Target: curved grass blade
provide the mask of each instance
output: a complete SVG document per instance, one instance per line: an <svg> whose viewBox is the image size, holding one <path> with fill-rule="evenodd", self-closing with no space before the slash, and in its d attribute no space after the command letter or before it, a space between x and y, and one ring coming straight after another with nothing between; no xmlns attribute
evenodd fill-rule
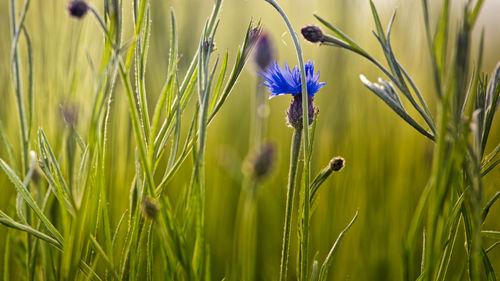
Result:
<svg viewBox="0 0 500 281"><path fill-rule="evenodd" d="M23 231L32 235L54 246L60 250L62 250L62 244L56 239L55 239L48 235L35 229L28 225L27 225L17 222L2 211L0 211L0 223L1 223L8 227L22 231Z"/></svg>
<svg viewBox="0 0 500 281"><path fill-rule="evenodd" d="M394 88L387 82L381 79L378 80L382 85L370 82L365 76L361 75L360 74L360 78L363 84L378 96L401 117L405 121L419 132L428 138L434 141L435 137L418 124L412 117L408 115L401 102Z"/></svg>
<svg viewBox="0 0 500 281"><path fill-rule="evenodd" d="M351 227L357 218L358 214L358 210L357 210L353 218L346 228L341 232L331 248L321 267L319 275L319 281L323 281L327 279L328 271L331 265L333 256L338 248L344 235Z"/></svg>
<svg viewBox="0 0 500 281"><path fill-rule="evenodd" d="M492 205L499 199L500 199L500 191L499 191L491 198L485 206L482 212L482 217L483 223L486 218Z"/></svg>
<svg viewBox="0 0 500 281"><path fill-rule="evenodd" d="M486 230L482 230L481 232L483 236L490 238L496 239L500 239L500 231Z"/></svg>
<svg viewBox="0 0 500 281"><path fill-rule="evenodd" d="M42 223L47 229L52 237L54 239L60 244L62 244L63 240L62 236L59 232L45 215L32 197L30 193L22 183L18 177L10 167L0 158L0 167L6 174L14 185L18 192L21 194L28 205L35 213Z"/></svg>

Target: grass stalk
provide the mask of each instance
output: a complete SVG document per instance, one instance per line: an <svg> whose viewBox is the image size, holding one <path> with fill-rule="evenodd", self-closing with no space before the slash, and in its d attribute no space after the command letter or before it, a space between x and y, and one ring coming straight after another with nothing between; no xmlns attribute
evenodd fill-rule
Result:
<svg viewBox="0 0 500 281"><path fill-rule="evenodd" d="M307 84L302 49L300 45L298 37L286 14L276 1L272 0L264 0L275 8L283 19L288 29L293 41L297 56L301 74L302 96L303 131L303 137L304 141L303 145L304 157L304 166L302 182L302 191L304 194L304 198L309 198L310 170L310 154L309 115ZM300 276L299 280L306 281L308 274L308 256L310 207L310 200L304 200L304 204L302 212L302 224L300 227L302 232L300 236L300 242L299 261L300 259L299 270ZM280 274L283 279L283 268ZM284 275L286 277L286 265ZM287 195L287 200L290 198Z"/></svg>
<svg viewBox="0 0 500 281"><path fill-rule="evenodd" d="M255 102L254 111L253 136L253 143L251 148L256 147L260 147L264 139L266 128L267 119L268 113L268 106L266 103L264 88L262 84L264 80L259 76L256 80L256 92L254 98Z"/></svg>
<svg viewBox="0 0 500 281"><path fill-rule="evenodd" d="M288 179L287 195L286 199L285 216L283 236L282 249L280 268L280 276L279 280L283 281L286 280L288 266L288 262L290 238L292 215L296 180L296 176L301 145L302 131L301 129L295 129L292 138Z"/></svg>
<svg viewBox="0 0 500 281"><path fill-rule="evenodd" d="M18 39L21 31L24 27L24 21L29 3L29 1L26 2L19 24L16 23L16 0L11 0L10 3L11 30L12 40L12 59L11 64L14 83L19 120L21 128L21 132L22 154L21 158L22 160L21 167L23 174L27 171L29 162L28 157L29 149L28 138L27 119L25 109L22 85L22 79L20 65L21 64L18 49Z"/></svg>
<svg viewBox="0 0 500 281"><path fill-rule="evenodd" d="M237 208L236 216L237 220L235 224L235 235L236 239L234 244L235 254L233 266L233 276L231 276L231 280L251 281L255 279L257 269L255 268L256 262L257 232L257 204L256 200L258 184L257 184L256 180L246 176L243 181Z"/></svg>

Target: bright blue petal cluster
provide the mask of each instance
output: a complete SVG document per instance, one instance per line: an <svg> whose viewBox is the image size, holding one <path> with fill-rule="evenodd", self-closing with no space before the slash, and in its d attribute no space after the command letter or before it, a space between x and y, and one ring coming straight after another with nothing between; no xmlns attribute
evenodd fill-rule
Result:
<svg viewBox="0 0 500 281"><path fill-rule="evenodd" d="M296 95L302 92L301 74L297 65L291 70L285 61L285 68L283 68L275 61L263 72L259 73L265 80L264 85L268 88L271 93L270 98L281 95L288 94ZM305 67L307 86L308 95L312 97L318 92L320 88L326 84L325 82L318 82L319 76L319 72L314 76L314 63L309 61L306 62Z"/></svg>

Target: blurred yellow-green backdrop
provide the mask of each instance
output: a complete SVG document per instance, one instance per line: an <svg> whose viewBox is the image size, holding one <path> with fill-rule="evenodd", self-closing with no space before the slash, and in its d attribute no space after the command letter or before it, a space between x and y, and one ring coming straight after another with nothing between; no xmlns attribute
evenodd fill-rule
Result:
<svg viewBox="0 0 500 281"><path fill-rule="evenodd" d="M428 179L432 162L432 144L397 117L387 106L360 83L359 74L364 73L371 81L382 75L368 62L341 49L309 44L301 40L305 58L313 61L321 73L320 80L328 83L316 96L315 104L320 110L312 164L314 175L334 156L341 155L347 160L343 171L333 175L323 187L312 222L311 251L323 259L339 233L359 208L359 218L347 235L334 259L330 273L330 280L400 280L402 271L402 243L419 196ZM80 21L69 18L65 9L66 0L33 0L27 18L27 27L32 37L35 73L35 127L42 126L59 154L64 148L61 136L68 133L61 117L60 105L68 101L76 103L80 114L78 128L80 132L86 132L95 86L90 61L98 61L103 39L96 23L88 18ZM214 280L219 280L224 276L231 261L235 215L241 183L241 165L249 150L249 135L257 77L254 64L250 60L224 108L209 128L207 147L207 238L211 248ZM275 279L279 272L290 140L292 132L285 124L285 113L290 101L288 97L269 99L270 113L266 138L278 145L278 159L274 173L260 188L258 194L258 275L261 280ZM197 47L201 29L213 3L208 0L151 0L152 16L152 33L146 81L149 99L153 101L157 97L167 73L168 62L170 7L174 8L178 22L181 72L185 69ZM393 10L398 9L392 39L395 54L421 89L435 116L434 94L420 1L400 0L375 0L383 23L387 23ZM227 48L232 61L250 20L260 21L273 40L278 62L295 65L297 61L292 41L284 24L273 9L264 0L225 0L216 39L216 54L222 55ZM376 38L372 34L373 24L368 0L280 0L297 31L306 24L317 23L312 14L316 13L339 27L368 50L382 58ZM111 214L113 226L128 206L130 184L134 171L134 139L123 90L120 84L115 95L111 114L108 158ZM0 116L16 152L20 151L17 114L10 70L10 38L8 1L0 1ZM500 1L486 0L474 33L473 55L477 47L481 28L485 33L483 71L491 72L500 59ZM0 210L14 210L16 191L3 173L0 177ZM189 183L190 169L188 160L184 168L167 187L167 193L174 203L180 191ZM485 178L485 198L489 197L500 189L500 169L496 169ZM486 223L487 228L500 228L500 206L495 205ZM495 119L487 152L500 140L500 121ZM452 27L458 26L457 18L463 1L452 1ZM500 249L496 248L491 257L496 272L500 275ZM290 278L294 277L296 238L293 234ZM431 3L431 17L439 12L439 4ZM6 227L0 226L0 242L6 232ZM124 1L124 11L130 11L130 1ZM0 158L7 158L6 151L1 147ZM102 8L101 1L91 1L97 8ZM21 56L25 55L26 46L21 43ZM451 268L461 268L465 264L452 264ZM450 270L450 280L454 280L454 271ZM0 243L0 254L5 245Z"/></svg>

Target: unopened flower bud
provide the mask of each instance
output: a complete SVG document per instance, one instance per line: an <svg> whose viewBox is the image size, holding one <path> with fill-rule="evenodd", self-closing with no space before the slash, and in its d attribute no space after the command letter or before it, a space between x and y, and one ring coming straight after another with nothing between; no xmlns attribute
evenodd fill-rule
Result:
<svg viewBox="0 0 500 281"><path fill-rule="evenodd" d="M81 0L74 0L70 2L69 2L67 6L67 9L70 15L71 16L79 19L84 17L88 11L89 10L89 6L88 5L85 1Z"/></svg>
<svg viewBox="0 0 500 281"><path fill-rule="evenodd" d="M46 168L48 163L48 158L42 158L37 160L38 162L38 166L42 169Z"/></svg>
<svg viewBox="0 0 500 281"><path fill-rule="evenodd" d="M38 184L40 181L42 177L42 173L38 165L36 165L36 162L38 162L36 153L34 152L36 151L31 151L29 152L32 163L34 163L33 172L31 176L31 180L34 184Z"/></svg>
<svg viewBox="0 0 500 281"><path fill-rule="evenodd" d="M246 167L246 171L250 176L259 181L263 179L268 176L271 172L274 166L276 154L276 146L272 143L269 143L262 145L256 153L248 158L245 167Z"/></svg>
<svg viewBox="0 0 500 281"><path fill-rule="evenodd" d="M160 208L157 202L153 199L149 197L145 197L142 201L141 206L142 213L144 217L151 219L154 219L157 215L159 211Z"/></svg>
<svg viewBox="0 0 500 281"><path fill-rule="evenodd" d="M212 37L208 37L203 43L203 47L206 52L208 53L212 53L215 47L215 44Z"/></svg>
<svg viewBox="0 0 500 281"><path fill-rule="evenodd" d="M256 43L259 38L261 34L261 28L257 26L257 27L252 28L249 33L248 37L248 41L249 45L252 45Z"/></svg>
<svg viewBox="0 0 500 281"><path fill-rule="evenodd" d="M322 31L318 26L312 25L307 25L301 29L301 32L304 38L308 41L313 43L322 42L324 41L324 35Z"/></svg>
<svg viewBox="0 0 500 281"><path fill-rule="evenodd" d="M290 126L296 129L302 129L303 127L302 101L302 94L298 93L300 94L295 95L287 112L287 121ZM308 96L308 112L309 124L310 126L313 122L315 114L315 109L313 103L313 97Z"/></svg>
<svg viewBox="0 0 500 281"><path fill-rule="evenodd" d="M331 171L339 171L343 168L345 164L345 160L341 157L335 157L330 161L329 166Z"/></svg>
<svg viewBox="0 0 500 281"><path fill-rule="evenodd" d="M66 102L60 105L60 107L61 113L64 121L67 125L71 127L75 127L77 125L78 121L78 109L76 104L74 103Z"/></svg>
<svg viewBox="0 0 500 281"><path fill-rule="evenodd" d="M265 69L271 64L275 57L274 52L272 41L268 33L264 32L260 35L260 37L257 43L256 48L254 55L254 60L256 64L260 69L260 70L264 70Z"/></svg>

